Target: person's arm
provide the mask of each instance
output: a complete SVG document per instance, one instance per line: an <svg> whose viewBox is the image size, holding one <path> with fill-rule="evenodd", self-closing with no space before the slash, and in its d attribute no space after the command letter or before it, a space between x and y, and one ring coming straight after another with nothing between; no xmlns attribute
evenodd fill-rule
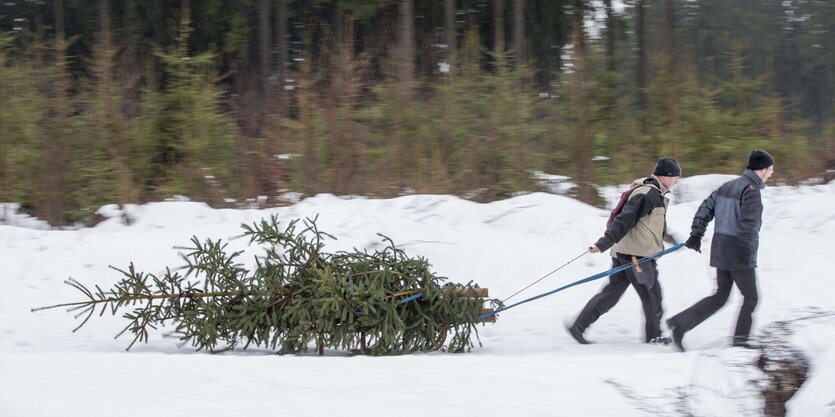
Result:
<svg viewBox="0 0 835 417"><path fill-rule="evenodd" d="M742 245L747 245L747 250L753 250L753 246L761 227L763 208L760 190L753 187L748 187L743 193L741 200L741 206L738 230Z"/></svg>
<svg viewBox="0 0 835 417"><path fill-rule="evenodd" d="M692 221L690 237L686 241L685 246L700 253L701 241L706 231L707 226L714 217L715 211L715 201L716 191L713 191L702 203L696 213Z"/></svg>
<svg viewBox="0 0 835 417"><path fill-rule="evenodd" d="M703 201L696 213L691 224L691 236L700 239L704 236L708 224L713 220L715 213L715 201L716 191L715 191Z"/></svg>

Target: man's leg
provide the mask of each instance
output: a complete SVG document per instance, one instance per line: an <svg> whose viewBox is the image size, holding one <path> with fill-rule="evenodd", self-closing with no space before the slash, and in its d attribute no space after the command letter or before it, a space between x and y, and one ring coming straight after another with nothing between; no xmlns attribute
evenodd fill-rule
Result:
<svg viewBox="0 0 835 417"><path fill-rule="evenodd" d="M734 271L730 274L744 298L740 311L736 326L734 337L734 344L747 342L752 325L752 315L758 302L758 293L756 285L756 276L755 269L751 269L740 271Z"/></svg>
<svg viewBox="0 0 835 417"><path fill-rule="evenodd" d="M610 276L608 284L597 294L589 300L575 321L574 326L582 333L602 315L611 309L619 300L629 285L629 280L624 272L620 272ZM622 265L619 260L613 258L613 268Z"/></svg>
<svg viewBox="0 0 835 417"><path fill-rule="evenodd" d="M660 323L663 313L661 302L662 298L661 287L658 281L658 273L654 262L649 262L641 265L642 271L640 281L633 269L628 270L627 274L633 287L636 291L640 298L645 318L645 342L649 342L661 336Z"/></svg>
<svg viewBox="0 0 835 417"><path fill-rule="evenodd" d="M704 298L692 306L671 318L668 323L685 332L692 329L715 313L727 302L733 282L729 271L717 270L717 288L714 294Z"/></svg>
<svg viewBox="0 0 835 417"><path fill-rule="evenodd" d="M727 302L733 282L729 271L726 271L717 269L717 291L712 295L704 298L689 308L667 320L668 325L672 331L672 341L677 350L684 351L683 340L684 333L692 329L719 310Z"/></svg>

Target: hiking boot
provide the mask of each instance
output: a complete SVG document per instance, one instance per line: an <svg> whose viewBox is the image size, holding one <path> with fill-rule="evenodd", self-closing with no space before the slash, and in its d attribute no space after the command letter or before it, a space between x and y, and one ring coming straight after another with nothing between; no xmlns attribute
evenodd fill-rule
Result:
<svg viewBox="0 0 835 417"><path fill-rule="evenodd" d="M675 323L670 319L665 322L670 330L671 334L672 343L676 350L680 352L684 352L683 339L684 331L677 327Z"/></svg>
<svg viewBox="0 0 835 417"><path fill-rule="evenodd" d="M672 338L659 336L654 338L647 342L648 344L661 345L668 345L672 342Z"/></svg>
<svg viewBox="0 0 835 417"><path fill-rule="evenodd" d="M576 324L572 325L565 325L566 330L570 336L580 344L590 344L583 336L583 332L578 328Z"/></svg>

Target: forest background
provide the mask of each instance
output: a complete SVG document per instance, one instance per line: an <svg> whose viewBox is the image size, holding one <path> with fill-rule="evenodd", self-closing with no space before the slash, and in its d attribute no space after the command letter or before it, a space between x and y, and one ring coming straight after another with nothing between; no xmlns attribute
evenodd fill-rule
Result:
<svg viewBox="0 0 835 417"><path fill-rule="evenodd" d="M568 176L575 185L568 193L590 204L602 205L596 186L624 182L648 173L657 157L670 154L681 161L686 175L741 172L749 150L764 147L777 158L777 182L829 181L835 172L835 2L824 0L281 0L59 0L43 1L5 0L0 9L0 202L18 202L21 209L56 226L92 222L101 205L139 203L182 196L218 207L280 205L290 198L325 193L387 197L413 193L453 194L482 203L544 188L545 173Z"/></svg>

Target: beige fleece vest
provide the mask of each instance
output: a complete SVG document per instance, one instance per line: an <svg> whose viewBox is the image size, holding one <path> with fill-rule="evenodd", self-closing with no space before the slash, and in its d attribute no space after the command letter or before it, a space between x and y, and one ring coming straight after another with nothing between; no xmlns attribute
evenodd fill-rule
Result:
<svg viewBox="0 0 835 417"><path fill-rule="evenodd" d="M666 233L666 210L669 204L669 199L666 195L667 191L661 184L661 190L653 185L646 185L642 182L647 178L641 178L632 183L637 187L630 196L630 200L640 194L645 194L649 192L651 188L658 190L662 194L663 207L656 207L647 215L640 219L633 229L632 229L618 242L611 248L610 253L612 257L616 257L617 252L624 255L647 256L654 254L663 250L663 239Z"/></svg>

